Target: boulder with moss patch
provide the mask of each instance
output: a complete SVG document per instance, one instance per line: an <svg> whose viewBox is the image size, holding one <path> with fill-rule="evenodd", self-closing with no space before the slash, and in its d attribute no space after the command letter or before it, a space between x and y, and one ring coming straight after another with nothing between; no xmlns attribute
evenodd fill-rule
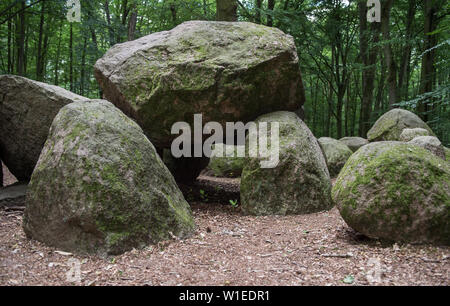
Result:
<svg viewBox="0 0 450 306"><path fill-rule="evenodd" d="M174 123L183 121L193 125L193 114L202 114L204 121L216 121L221 123L253 120L259 115L279 110L297 110L304 104L304 93L294 39L278 29L246 22L228 22L190 21L185 22L171 30L152 34L133 41L115 45L95 64L95 75L106 98L139 123L153 144L159 148L170 148L171 141L175 136L171 134L171 128Z"/></svg>
<svg viewBox="0 0 450 306"><path fill-rule="evenodd" d="M254 132L250 131L247 140L247 147L248 151L241 179L241 208L244 213L254 215L273 215L306 214L330 209L333 205L331 199L331 182L325 158L315 137L306 125L294 112L275 112L260 117L255 121L258 127L264 122L271 124L279 122L279 163L273 168L262 168L261 161L268 158L263 156L255 157L255 148L249 145L251 137L255 137ZM268 156L276 156L276 146L271 144L268 149ZM271 140L271 132L269 132L268 140Z"/></svg>
<svg viewBox="0 0 450 306"><path fill-rule="evenodd" d="M341 138L339 141L346 145L352 152L356 152L359 148L369 143L369 141L368 140L361 137L343 137L345 138Z"/></svg>
<svg viewBox="0 0 450 306"><path fill-rule="evenodd" d="M352 155L341 172L333 188L333 198L343 218L349 226L367 236L388 241L393 241L419 243L432 242L450 244L450 165L421 147L401 142L376 142L365 146Z"/></svg>
<svg viewBox="0 0 450 306"><path fill-rule="evenodd" d="M444 147L438 138L433 136L420 136L416 137L407 143L419 146L424 148L432 153L437 156L445 160L445 151Z"/></svg>
<svg viewBox="0 0 450 306"><path fill-rule="evenodd" d="M400 140L400 136L405 128L421 128L427 130L429 133L429 135L436 136L433 132L430 127L415 114L409 111L402 109L393 109L383 115L376 121L374 125L369 131L367 135L370 142L381 141L396 141Z"/></svg>
<svg viewBox="0 0 450 306"><path fill-rule="evenodd" d="M159 157L155 149L137 124L108 102L103 100L94 100L89 102L76 102L63 107L55 118L51 127L48 138L32 176L27 195L27 205L24 214L23 226L27 236L66 251L104 255L117 254L176 236L182 238L190 235L196 230L189 205L185 200L169 171Z"/></svg>
<svg viewBox="0 0 450 306"><path fill-rule="evenodd" d="M238 154L241 149L245 154L245 146L238 146L228 145L222 143L214 145L208 168L214 176L221 177L240 177L244 166L245 156L239 157Z"/></svg>
<svg viewBox="0 0 450 306"><path fill-rule="evenodd" d="M405 128L401 133L399 139L399 140L404 142L408 142L412 140L416 137L421 136L430 136L430 134L428 130L421 128Z"/></svg>
<svg viewBox="0 0 450 306"><path fill-rule="evenodd" d="M23 77L11 75L0 75L0 157L11 172L19 181L28 181L38 160L40 153L47 138L49 129L55 116L62 107L73 102L86 100L88 99L80 96L59 87L31 80Z"/></svg>
<svg viewBox="0 0 450 306"><path fill-rule="evenodd" d="M323 137L318 139L319 144L324 152L328 167L329 171L331 177L336 177L345 164L348 159L353 153L345 144L335 139L327 137Z"/></svg>

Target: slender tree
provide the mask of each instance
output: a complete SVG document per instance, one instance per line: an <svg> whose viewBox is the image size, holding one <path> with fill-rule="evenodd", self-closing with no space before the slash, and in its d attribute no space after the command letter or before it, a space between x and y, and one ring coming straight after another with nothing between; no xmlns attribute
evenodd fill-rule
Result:
<svg viewBox="0 0 450 306"><path fill-rule="evenodd" d="M386 63L388 74L387 78L389 95L389 107L393 108L395 103L397 102L397 64L393 52L391 37L390 30L391 32L390 19L393 2L393 0L386 0L382 3L381 22L381 26L383 35L384 43L384 56Z"/></svg>
<svg viewBox="0 0 450 306"><path fill-rule="evenodd" d="M216 0L217 13L216 14L216 20L221 21L237 21L237 4L236 0Z"/></svg>

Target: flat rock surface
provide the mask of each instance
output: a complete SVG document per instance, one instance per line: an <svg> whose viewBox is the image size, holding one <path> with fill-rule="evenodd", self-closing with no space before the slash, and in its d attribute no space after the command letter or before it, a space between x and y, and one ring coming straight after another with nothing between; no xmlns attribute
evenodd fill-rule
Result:
<svg viewBox="0 0 450 306"><path fill-rule="evenodd" d="M4 206L8 207L19 206L25 206L25 198L28 185L29 184L18 183L17 184L11 185L6 187L0 188L0 207L4 207Z"/></svg>
<svg viewBox="0 0 450 306"><path fill-rule="evenodd" d="M17 182L17 181L16 177L13 176L6 166L2 163L1 162L1 166L3 170L3 186L6 186L11 185Z"/></svg>

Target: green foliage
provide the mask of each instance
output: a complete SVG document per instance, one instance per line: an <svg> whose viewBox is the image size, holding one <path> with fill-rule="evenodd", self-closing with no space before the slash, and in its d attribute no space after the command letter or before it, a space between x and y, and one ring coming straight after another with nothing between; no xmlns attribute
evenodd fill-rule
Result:
<svg viewBox="0 0 450 306"><path fill-rule="evenodd" d="M438 137L445 146L450 146L450 82L448 82L450 74L450 60L446 57L442 55L442 59L435 64L437 68L437 77L443 81L442 83L438 83L433 91L420 94L409 100L399 102L397 105L404 108L414 109L412 110L418 109L419 104L425 102L429 105L429 109L418 114L423 116L426 115L431 119L427 122ZM450 54L450 39L447 39L431 49L428 49L420 55L423 57L426 53L433 52L440 54ZM443 29L439 29L428 35L435 35ZM449 25L448 24L444 26L448 29ZM446 36L449 36L447 31Z"/></svg>
<svg viewBox="0 0 450 306"><path fill-rule="evenodd" d="M237 198L236 200L231 200L230 198L229 202L230 204L233 208L237 208L238 206L238 202Z"/></svg>
<svg viewBox="0 0 450 306"><path fill-rule="evenodd" d="M201 200L205 202L208 202L208 196L207 192L202 189L200 189L200 192L199 190Z"/></svg>
<svg viewBox="0 0 450 306"><path fill-rule="evenodd" d="M362 29L359 18L358 1L306 0L302 1L276 0L274 8L268 8L268 1L261 1L262 6L257 8L255 0L239 0L238 5L238 20L272 25L293 36L297 46L306 94L306 122L316 137L366 136L361 128L363 124L371 125L390 108L389 101L387 70L384 51L386 47L391 47L396 68L397 96L396 102L400 106L414 111L427 121L445 145L450 145L449 59L450 19L448 13L450 5L444 1L434 1L436 14L432 30L426 34L424 29L426 18L425 2L414 0L395 0L390 15L389 39L384 39L380 32L377 41L373 25L368 24L366 30ZM137 38L156 32L169 30L180 23L190 20L214 20L216 15L216 0L115 0L99 1L81 0L81 22L70 24L66 19L66 0L24 1L25 7L22 34L21 1L13 0L2 0L0 7L0 73L19 74L19 53L23 38L24 76L60 86L87 97L96 98L102 96L93 74L93 64L114 44L128 41L130 29ZM368 109L370 116L368 123L362 120L364 72L375 67L373 91ZM375 49L377 57L374 66L366 66L362 60L361 39L368 39L368 52ZM422 74L423 58L428 54L432 54L433 70L426 78ZM431 77L431 89L423 90L422 83ZM133 13L137 13L136 28L130 26ZM435 43L428 48L425 43L430 36ZM428 106L425 111L419 111L422 102Z"/></svg>

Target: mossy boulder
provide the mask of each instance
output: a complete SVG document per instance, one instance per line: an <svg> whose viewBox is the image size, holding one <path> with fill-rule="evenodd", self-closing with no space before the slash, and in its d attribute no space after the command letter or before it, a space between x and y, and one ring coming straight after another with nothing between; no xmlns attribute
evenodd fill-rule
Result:
<svg viewBox="0 0 450 306"><path fill-rule="evenodd" d="M329 171L331 177L336 177L345 164L348 159L353 153L345 144L335 139L327 137L318 138L318 142L324 152L328 167Z"/></svg>
<svg viewBox="0 0 450 306"><path fill-rule="evenodd" d="M23 77L11 75L0 75L0 157L11 172L19 181L29 181L42 149L47 138L49 129L55 116L62 107L73 102L86 100L88 99L80 96L59 87L31 80Z"/></svg>
<svg viewBox="0 0 450 306"><path fill-rule="evenodd" d="M72 252L104 255L117 254L176 236L182 238L187 237L193 233L195 226L190 209L169 171L159 157L155 149L137 124L108 102L103 100L94 100L89 102L75 102L61 109L52 124L49 135L32 176L27 194L27 204L24 214L23 227L27 236L63 250Z"/></svg>
<svg viewBox="0 0 450 306"><path fill-rule="evenodd" d="M174 123L183 121L193 125L193 114L202 114L204 122L215 121L222 123L242 121L248 122L265 113L280 110L297 110L304 104L304 91L294 39L276 28L245 22L188 21L169 31L155 33L138 39L113 46L95 65L95 75L106 98L138 122L154 145L159 148L168 148L176 135L171 135L171 128Z"/></svg>
<svg viewBox="0 0 450 306"><path fill-rule="evenodd" d="M331 199L331 182L325 158L315 137L303 121L295 113L282 111L261 116L255 121L258 127L264 122L271 124L279 122L279 163L273 168L262 168L260 161L268 159L262 156L254 157L253 149L249 146L251 131L247 138L247 147L248 151L241 179L241 209L245 214L256 215L275 215L306 214L330 209L333 205ZM269 155L275 156L276 147L268 141L270 145L268 149Z"/></svg>
<svg viewBox="0 0 450 306"><path fill-rule="evenodd" d="M444 146L442 144L438 138L433 136L420 136L416 137L407 143L419 146L424 148L440 158L444 159L445 160L446 159Z"/></svg>
<svg viewBox="0 0 450 306"><path fill-rule="evenodd" d="M421 128L406 128L404 129L403 129L400 135L399 140L404 142L408 142L412 140L416 137L421 136L430 136L430 132L428 130Z"/></svg>
<svg viewBox="0 0 450 306"><path fill-rule="evenodd" d="M449 161L450 163L450 149L446 147L444 147L446 159L446 161Z"/></svg>
<svg viewBox="0 0 450 306"><path fill-rule="evenodd" d="M368 140L361 137L343 137L345 138L341 138L339 141L346 145L352 152L356 152L359 148L369 143L369 141Z"/></svg>
<svg viewBox="0 0 450 306"><path fill-rule="evenodd" d="M401 142L376 142L365 146L352 155L340 173L332 191L333 198L345 222L354 229L369 237L390 241L418 243L432 242L450 244L450 165L421 147Z"/></svg>
<svg viewBox="0 0 450 306"><path fill-rule="evenodd" d="M244 166L245 156L241 157L238 157L238 146L224 144L220 143L214 145L208 168L214 176L221 177L240 177ZM245 147L240 145L242 151L245 152Z"/></svg>
<svg viewBox="0 0 450 306"><path fill-rule="evenodd" d="M367 135L369 142L382 141L396 141L400 140L400 136L402 132L405 128L421 128L427 130L429 133L429 135L436 136L433 132L430 127L415 114L409 111L402 109L393 109L383 115L376 121L374 125L369 131Z"/></svg>

